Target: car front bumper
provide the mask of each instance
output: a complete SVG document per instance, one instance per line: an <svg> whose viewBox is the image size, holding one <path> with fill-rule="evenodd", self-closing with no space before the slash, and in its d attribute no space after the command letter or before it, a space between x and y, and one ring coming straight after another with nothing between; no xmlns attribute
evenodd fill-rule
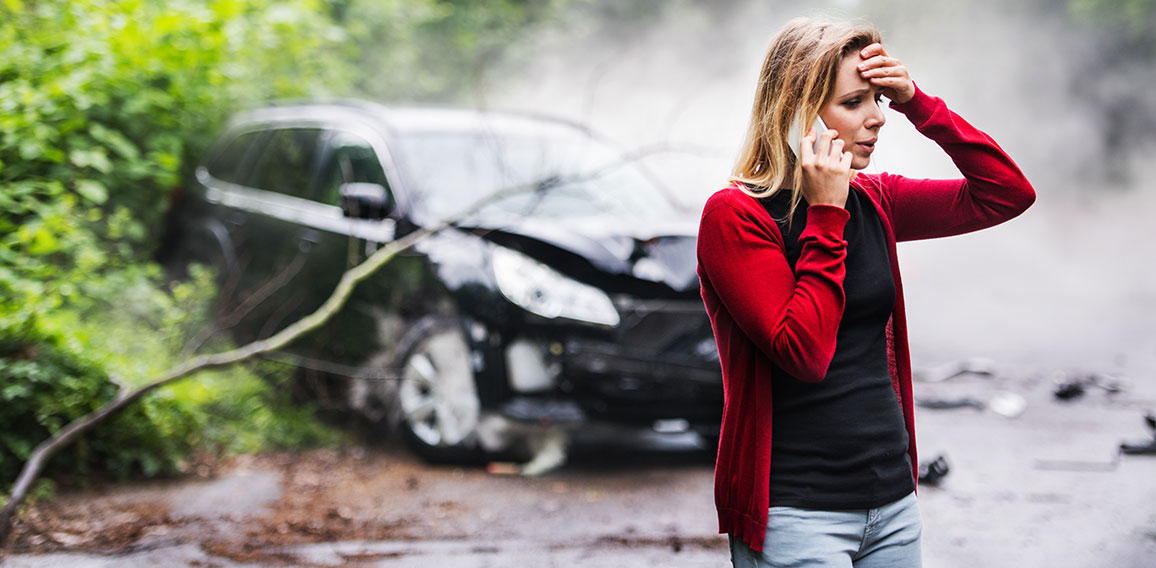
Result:
<svg viewBox="0 0 1156 568"><path fill-rule="evenodd" d="M717 425L721 419L723 396L716 346L701 301L678 300L639 302L620 299L617 303L623 322L614 328L592 332L590 327L557 321L518 329L517 338L505 343L504 380L512 389L497 407L507 417L524 421L567 422L589 419L620 423L649 424L666 420L684 421L696 427ZM534 384L538 388L518 388Z"/></svg>

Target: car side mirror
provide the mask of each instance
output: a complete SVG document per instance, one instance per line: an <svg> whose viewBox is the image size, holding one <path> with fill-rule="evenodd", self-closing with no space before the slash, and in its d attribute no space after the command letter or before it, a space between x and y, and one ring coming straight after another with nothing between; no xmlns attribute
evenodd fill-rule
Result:
<svg viewBox="0 0 1156 568"><path fill-rule="evenodd" d="M341 207L344 216L353 218L368 219L384 219L392 210L392 206L387 189L378 183L347 183L340 186Z"/></svg>

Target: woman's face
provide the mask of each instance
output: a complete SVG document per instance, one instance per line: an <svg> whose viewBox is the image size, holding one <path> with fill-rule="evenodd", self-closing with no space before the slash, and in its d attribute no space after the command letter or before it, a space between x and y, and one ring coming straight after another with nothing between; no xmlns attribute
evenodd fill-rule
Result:
<svg viewBox="0 0 1156 568"><path fill-rule="evenodd" d="M862 61L858 49L843 58L839 66L831 99L820 111L819 115L828 128L837 131L837 139L844 140L844 150L852 153L852 168L858 170L864 169L868 166L878 138L878 134L886 119L879 105L880 97L880 88L873 85L861 76L857 67Z"/></svg>

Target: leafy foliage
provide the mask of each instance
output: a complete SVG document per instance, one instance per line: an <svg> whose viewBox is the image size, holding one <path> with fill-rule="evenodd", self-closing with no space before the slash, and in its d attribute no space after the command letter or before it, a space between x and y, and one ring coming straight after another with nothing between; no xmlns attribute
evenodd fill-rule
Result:
<svg viewBox="0 0 1156 568"><path fill-rule="evenodd" d="M0 485L8 482L33 446L66 423L116 396L110 373L129 383L141 383L174 363L189 332L204 323L213 297L212 275L201 271L187 283L169 284L151 258L160 234L168 201L226 117L237 108L283 98L361 95L379 99L451 100L462 96L472 73L500 54L515 34L556 12L563 0L505 0L489 3L441 0L0 0ZM333 433L316 425L308 409L297 408L248 370L237 369L163 389L104 427L52 464L55 472L82 473L97 469L118 475L170 473L195 447L239 451L334 442Z"/></svg>
<svg viewBox="0 0 1156 568"><path fill-rule="evenodd" d="M0 377L5 378L0 393L0 403L5 411L0 416L0 480L11 481L37 444L69 422L111 400L118 392L117 386L99 366L62 348L55 337L32 333L17 340L10 334L0 343ZM114 418L112 424L56 456L49 465L48 474L85 474L95 469L120 477L136 473L153 475L175 471L179 459L186 454L194 439L196 420L190 410L175 404L170 395L151 398Z"/></svg>
<svg viewBox="0 0 1156 568"><path fill-rule="evenodd" d="M328 87L348 82L329 51L344 38L339 28L314 14L325 6L318 0L288 2L220 0L53 0L33 2L7 0L0 4L0 346L0 378L4 443L0 445L0 481L9 479L34 445L72 419L92 410L116 394L107 372L115 370L129 382L139 382L171 363L183 334L204 312L211 294L197 294L190 283L165 289L160 270L149 261L170 192L178 186L189 164L227 114L238 105L269 98L323 94ZM204 419L195 413L199 407L169 388L119 417L57 463L58 471L82 473L95 468L117 475L170 473L199 439Z"/></svg>
<svg viewBox="0 0 1156 568"><path fill-rule="evenodd" d="M5 196L1 229L24 226L5 244L30 256L51 258L57 253L76 257L62 244L78 231L113 218L100 240L112 245L114 256L132 260L134 251L147 251L146 238L156 232L170 190L178 185L190 157L204 147L214 128L236 104L269 98L318 94L321 86L342 84L342 66L334 64L328 51L344 38L339 29L312 15L321 3L305 0L289 3L235 1L58 0L32 3L10 2L1 10L0 105L0 185ZM47 221L63 217L85 220L80 229L64 227Z"/></svg>

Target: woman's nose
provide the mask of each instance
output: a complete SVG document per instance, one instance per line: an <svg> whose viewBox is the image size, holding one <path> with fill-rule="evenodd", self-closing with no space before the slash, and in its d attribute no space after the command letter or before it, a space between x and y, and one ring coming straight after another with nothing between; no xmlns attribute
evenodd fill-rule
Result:
<svg viewBox="0 0 1156 568"><path fill-rule="evenodd" d="M870 116L867 117L866 126L869 129L876 129L882 126L886 121L886 117L879 103L872 107Z"/></svg>

